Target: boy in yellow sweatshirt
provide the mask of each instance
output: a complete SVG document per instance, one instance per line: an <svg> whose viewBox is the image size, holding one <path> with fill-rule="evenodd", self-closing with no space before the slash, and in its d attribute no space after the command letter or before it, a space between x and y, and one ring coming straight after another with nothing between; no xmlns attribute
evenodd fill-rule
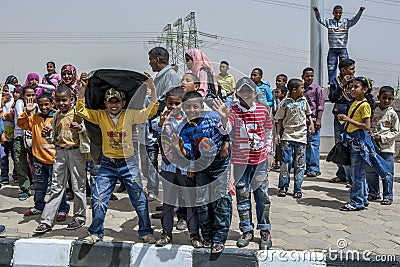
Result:
<svg viewBox="0 0 400 267"><path fill-rule="evenodd" d="M52 176L55 153L54 144L49 144L43 136L46 136L52 122L54 113L52 106L53 99L51 94L44 92L37 97L37 102L40 112L30 115L29 115L35 108L33 98L27 100L25 111L20 116L17 121L17 125L24 130L32 131L32 153L34 157L34 199L34 207L25 212L23 216L29 216L42 213L45 205L45 197L48 186L48 182ZM68 214L69 210L69 206L64 195L60 206L58 210L58 214ZM66 216L62 216L64 221Z"/></svg>
<svg viewBox="0 0 400 267"><path fill-rule="evenodd" d="M131 202L134 207L139 218L139 228L138 232L141 239L146 243L155 243L148 210L148 202L141 183L138 158L138 151L134 150L132 139L132 125L145 123L148 118L154 116L158 106L154 83L150 75L146 73L149 78L146 83L151 92L151 96L150 103L147 108L140 110L123 109L126 103L124 93L111 88L105 93L105 110L93 110L85 108L85 92L89 81L84 77L81 79L82 87L78 96L77 104L76 108L77 114L92 123L99 125L102 135L102 150L103 154L97 178L93 187L93 192L91 200L92 210L92 222L88 230L88 236L83 239L84 243L92 244L103 239L104 233L104 222L109 201L118 180L121 180L125 186L129 195Z"/></svg>

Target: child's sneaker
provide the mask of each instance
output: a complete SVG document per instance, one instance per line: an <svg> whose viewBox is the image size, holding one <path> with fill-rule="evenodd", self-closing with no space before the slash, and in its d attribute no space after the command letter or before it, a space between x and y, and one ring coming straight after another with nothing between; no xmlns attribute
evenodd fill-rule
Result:
<svg viewBox="0 0 400 267"><path fill-rule="evenodd" d="M19 200L22 201L24 201L28 199L29 197L29 195L25 193L21 193L19 196Z"/></svg>
<svg viewBox="0 0 400 267"><path fill-rule="evenodd" d="M49 225L42 223L33 231L33 232L37 234L42 234L52 230L52 229Z"/></svg>
<svg viewBox="0 0 400 267"><path fill-rule="evenodd" d="M95 235L89 233L89 235L83 239L82 240L83 243L88 244L93 244L99 241L102 241L102 238Z"/></svg>
<svg viewBox="0 0 400 267"><path fill-rule="evenodd" d="M150 234L140 237L143 242L148 244L152 244L156 243L156 240L154 236L152 235L154 234Z"/></svg>
<svg viewBox="0 0 400 267"><path fill-rule="evenodd" d="M75 230L82 227L85 223L85 221L83 220L81 220L77 218L75 218L66 228L66 230Z"/></svg>
<svg viewBox="0 0 400 267"><path fill-rule="evenodd" d="M157 242L156 240L156 246L158 247L162 247L172 242L172 236L171 234L167 234L163 233L161 237Z"/></svg>
<svg viewBox="0 0 400 267"><path fill-rule="evenodd" d="M24 216L28 216L37 215L42 213L42 211L35 208L32 208L30 209L24 213Z"/></svg>
<svg viewBox="0 0 400 267"><path fill-rule="evenodd" d="M180 231L184 230L187 230L187 224L185 220L183 219L179 219L177 223L176 228L178 230L182 230Z"/></svg>
<svg viewBox="0 0 400 267"><path fill-rule="evenodd" d="M67 213L65 212L58 212L57 216L56 217L56 221L59 222L65 221L67 218Z"/></svg>
<svg viewBox="0 0 400 267"><path fill-rule="evenodd" d="M253 238L254 236L253 231L251 231L243 233L241 237L237 240L237 247L244 247L248 246L250 242Z"/></svg>
<svg viewBox="0 0 400 267"><path fill-rule="evenodd" d="M260 245L259 243L259 248L260 250L264 250L268 249L272 247L272 238L269 230L265 230L267 231L262 231L260 232L261 238Z"/></svg>
<svg viewBox="0 0 400 267"><path fill-rule="evenodd" d="M202 243L200 236L198 235L194 235L196 236L192 236L191 239L191 243L194 248L202 248L203 246L203 241Z"/></svg>

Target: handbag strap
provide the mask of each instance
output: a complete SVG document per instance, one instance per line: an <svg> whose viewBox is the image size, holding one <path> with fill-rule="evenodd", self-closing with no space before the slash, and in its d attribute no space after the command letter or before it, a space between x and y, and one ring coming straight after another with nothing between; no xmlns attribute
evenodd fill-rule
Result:
<svg viewBox="0 0 400 267"><path fill-rule="evenodd" d="M365 102L368 102L364 100L362 101L358 104L357 105L352 112L349 118L352 119L356 111L360 106L362 104ZM347 121L346 124L344 128L344 131L346 131L349 125L349 124Z"/></svg>

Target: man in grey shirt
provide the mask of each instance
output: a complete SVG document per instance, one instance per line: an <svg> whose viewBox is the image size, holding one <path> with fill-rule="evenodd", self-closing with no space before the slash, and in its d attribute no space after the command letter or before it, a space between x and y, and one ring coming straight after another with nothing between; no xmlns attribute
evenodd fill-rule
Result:
<svg viewBox="0 0 400 267"><path fill-rule="evenodd" d="M366 7L361 7L356 15L352 18L342 18L343 10L341 6L338 5L333 8L333 18L327 18L321 19L321 17L318 9L315 5L313 8L317 21L328 29L328 37L329 49L327 59L328 74L329 84L332 84L335 78L338 64L338 57L340 61L344 59L349 57L347 50L348 32L350 27L354 26L357 23Z"/></svg>

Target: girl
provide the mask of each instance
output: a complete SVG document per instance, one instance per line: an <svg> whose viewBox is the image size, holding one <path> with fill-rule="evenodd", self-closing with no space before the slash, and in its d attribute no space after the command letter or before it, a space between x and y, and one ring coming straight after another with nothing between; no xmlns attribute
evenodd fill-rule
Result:
<svg viewBox="0 0 400 267"><path fill-rule="evenodd" d="M77 72L76 68L73 65L69 64L65 64L61 69L61 80L60 84L64 85L70 88L72 95L71 95L73 102L72 100L72 105L74 105L78 93L81 87L81 86Z"/></svg>
<svg viewBox="0 0 400 267"><path fill-rule="evenodd" d="M5 83L6 84L10 84L16 86L17 86L19 82L16 76L12 75L10 75L6 78Z"/></svg>
<svg viewBox="0 0 400 267"><path fill-rule="evenodd" d="M218 90L218 85L216 75L214 70L210 61L207 57L201 50L195 49L189 49L185 54L185 59L187 68L194 74L198 77L200 81L200 85L197 90L202 96L204 99L208 93L212 93L216 94ZM213 81L213 82L209 84L209 79ZM214 89L209 90L212 86ZM208 75L211 74L211 77Z"/></svg>
<svg viewBox="0 0 400 267"><path fill-rule="evenodd" d="M46 63L48 73L43 76L42 80L42 84L54 86L52 87L57 88L61 78L60 74L56 73L56 66L54 62L51 61Z"/></svg>
<svg viewBox="0 0 400 267"><path fill-rule="evenodd" d="M36 73L29 73L27 76L25 83L25 86L30 86L35 90L36 96L39 96L41 93L45 91L51 93L54 91L55 87L55 86L50 85L42 84L39 83L39 75Z"/></svg>
<svg viewBox="0 0 400 267"><path fill-rule="evenodd" d="M375 103L371 94L372 87L369 79L364 77L358 77L353 80L350 93L354 100L351 104L347 116L344 114L338 114L338 119L342 121L346 122L345 131L343 134L343 141L350 149L351 161L350 174L351 172L352 185L350 191L350 201L339 209L343 211L356 211L364 209L369 204L367 199L368 193L368 189L366 179L366 163L370 166L382 177L390 176L388 163L376 153L369 134L370 127L371 107Z"/></svg>

